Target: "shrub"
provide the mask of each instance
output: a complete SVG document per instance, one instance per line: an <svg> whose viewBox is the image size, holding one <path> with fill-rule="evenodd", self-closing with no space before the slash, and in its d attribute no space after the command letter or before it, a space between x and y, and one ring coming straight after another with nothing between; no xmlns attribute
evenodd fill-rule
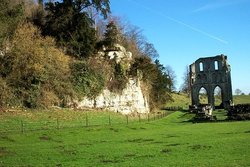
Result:
<svg viewBox="0 0 250 167"><path fill-rule="evenodd" d="M63 54L60 50L56 49L54 40L51 38L45 38L41 37L40 32L36 27L29 23L23 23L18 25L11 42L11 48L9 53L3 57L5 64L0 66L8 67L8 71L5 72L6 81L13 89L15 94L18 98L22 100L24 106L33 108L36 107L46 107L50 106L52 102L55 103L63 103L69 96L72 97L74 93L71 88L71 84L69 79L70 73L69 62L69 58ZM52 95L53 93L54 100L50 101L45 100L49 94Z"/></svg>
<svg viewBox="0 0 250 167"><path fill-rule="evenodd" d="M86 96L90 98L94 98L95 97L101 93L105 86L105 76L101 69L96 69L93 67L91 67L89 62L85 61L76 61L71 65L72 75L71 79L74 86L75 91L78 93L78 96Z"/></svg>
<svg viewBox="0 0 250 167"><path fill-rule="evenodd" d="M114 72L112 78L109 80L108 85L108 89L112 92L121 93L121 91L125 88L128 81L128 78L126 74L126 70L124 66L120 63L116 64L118 63L113 62L114 64L113 63L114 68L113 66Z"/></svg>
<svg viewBox="0 0 250 167"><path fill-rule="evenodd" d="M172 83L171 78L169 78L162 64L161 64L156 60L153 64L152 59L146 56L139 56L141 57L136 57L129 73L133 76L137 76L137 77L141 76L143 82L142 86L144 93L144 94L148 95L151 110L162 107L167 101L171 101L172 100L170 92L172 91L169 88Z"/></svg>
<svg viewBox="0 0 250 167"><path fill-rule="evenodd" d="M14 102L13 93L11 87L9 87L4 79L0 77L0 93L1 91L0 96L0 108L2 107L6 107L10 105Z"/></svg>

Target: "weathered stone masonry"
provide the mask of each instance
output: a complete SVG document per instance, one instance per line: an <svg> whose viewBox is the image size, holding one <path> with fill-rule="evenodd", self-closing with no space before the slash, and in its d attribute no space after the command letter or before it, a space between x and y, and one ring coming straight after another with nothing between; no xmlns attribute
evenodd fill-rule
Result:
<svg viewBox="0 0 250 167"><path fill-rule="evenodd" d="M227 56L223 55L217 55L219 56L212 57L200 58L190 65L190 75L189 73L190 79L191 94L192 100L192 105L198 105L200 104L199 99L199 91L203 88L207 91L208 101L208 103L212 105L212 107L215 107L214 100L215 102L214 95L214 91L217 86L221 88L222 105L220 106L223 108L228 108L233 101L232 94L231 74L231 70L230 66L227 62Z"/></svg>

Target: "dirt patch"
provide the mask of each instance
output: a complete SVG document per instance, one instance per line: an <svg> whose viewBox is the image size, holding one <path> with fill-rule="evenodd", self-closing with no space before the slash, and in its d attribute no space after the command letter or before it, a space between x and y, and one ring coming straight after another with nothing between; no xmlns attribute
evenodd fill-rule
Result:
<svg viewBox="0 0 250 167"><path fill-rule="evenodd" d="M147 129L143 127L139 127L141 128L140 129L145 130Z"/></svg>
<svg viewBox="0 0 250 167"><path fill-rule="evenodd" d="M165 146L173 146L171 147L182 145L178 143L171 143L173 144L169 144Z"/></svg>
<svg viewBox="0 0 250 167"><path fill-rule="evenodd" d="M164 137L167 138L176 138L180 136L175 135L168 135Z"/></svg>
<svg viewBox="0 0 250 167"><path fill-rule="evenodd" d="M0 157L6 156L6 155L10 154L10 152L6 150L8 149L5 147L0 147Z"/></svg>
<svg viewBox="0 0 250 167"><path fill-rule="evenodd" d="M140 155L135 158L153 158L157 156L154 155Z"/></svg>
<svg viewBox="0 0 250 167"><path fill-rule="evenodd" d="M212 148L212 146L200 145L191 145L193 146L188 146L193 150L208 150Z"/></svg>
<svg viewBox="0 0 250 167"><path fill-rule="evenodd" d="M40 136L39 139L44 141L48 141L52 140L52 138L46 135L42 135L44 136Z"/></svg>
<svg viewBox="0 0 250 167"><path fill-rule="evenodd" d="M169 149L163 149L162 148L161 153L168 154L172 151Z"/></svg>
<svg viewBox="0 0 250 167"><path fill-rule="evenodd" d="M114 132L119 132L119 129L111 128L109 129Z"/></svg>
<svg viewBox="0 0 250 167"><path fill-rule="evenodd" d="M151 144L163 144L167 142L159 141L153 141L155 142L151 142Z"/></svg>
<svg viewBox="0 0 250 167"><path fill-rule="evenodd" d="M128 142L137 143L152 142L154 141L154 139L148 139L139 138L135 139L132 139L128 140Z"/></svg>
<svg viewBox="0 0 250 167"><path fill-rule="evenodd" d="M74 156L77 155L78 152L76 152L78 151L73 148L67 148L63 145L61 145L57 147L54 147L59 150L60 153L66 155L70 156Z"/></svg>
<svg viewBox="0 0 250 167"><path fill-rule="evenodd" d="M124 162L118 159L119 158L109 159L105 159L103 156L102 159L100 161L101 163L106 164L112 164L119 163Z"/></svg>
<svg viewBox="0 0 250 167"><path fill-rule="evenodd" d="M99 162L104 163L106 164L107 163L117 163L121 162L117 160L113 160L105 159L107 160L102 160Z"/></svg>
<svg viewBox="0 0 250 167"><path fill-rule="evenodd" d="M3 140L11 142L15 142L16 141L12 139L7 136L0 136L0 139Z"/></svg>
<svg viewBox="0 0 250 167"><path fill-rule="evenodd" d="M71 155L77 155L77 151L73 149L65 149L62 151L64 154Z"/></svg>
<svg viewBox="0 0 250 167"><path fill-rule="evenodd" d="M125 154L124 156L125 158L129 158L136 157L136 154L132 153L128 153L130 154Z"/></svg>
<svg viewBox="0 0 250 167"><path fill-rule="evenodd" d="M93 145L94 144L86 143L80 143L77 145L82 146L84 146L89 147Z"/></svg>

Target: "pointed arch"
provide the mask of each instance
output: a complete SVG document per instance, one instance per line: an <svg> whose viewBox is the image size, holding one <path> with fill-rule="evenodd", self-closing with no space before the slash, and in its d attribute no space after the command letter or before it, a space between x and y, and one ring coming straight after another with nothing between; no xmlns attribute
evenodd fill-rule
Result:
<svg viewBox="0 0 250 167"><path fill-rule="evenodd" d="M199 98L199 104L208 104L208 93L206 89L207 88L201 87L199 90L198 97L199 95L198 100Z"/></svg>
<svg viewBox="0 0 250 167"><path fill-rule="evenodd" d="M214 104L216 108L223 108L222 97L223 97L222 94L223 93L222 89L218 84L214 89L213 91L214 95Z"/></svg>

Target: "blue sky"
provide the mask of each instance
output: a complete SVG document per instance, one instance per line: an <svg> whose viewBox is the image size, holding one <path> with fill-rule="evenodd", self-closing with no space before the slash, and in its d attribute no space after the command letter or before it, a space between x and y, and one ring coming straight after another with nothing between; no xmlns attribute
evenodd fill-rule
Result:
<svg viewBox="0 0 250 167"><path fill-rule="evenodd" d="M223 54L228 56L228 61L231 66L231 70L233 91L238 88L247 94L250 93L250 0L110 0L112 14L123 18L127 20L132 24L141 28L148 41L154 44L160 56L159 59L162 64L171 66L177 75L177 89L182 84L183 76L186 66L192 63L200 57L208 57Z"/></svg>

